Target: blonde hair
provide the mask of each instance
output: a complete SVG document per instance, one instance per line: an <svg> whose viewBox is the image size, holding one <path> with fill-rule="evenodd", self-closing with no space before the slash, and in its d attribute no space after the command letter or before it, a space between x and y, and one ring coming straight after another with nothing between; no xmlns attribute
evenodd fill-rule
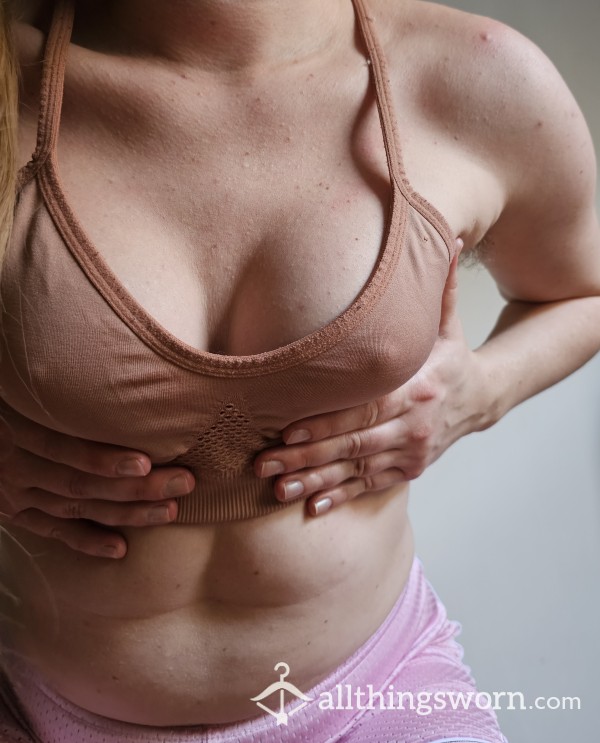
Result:
<svg viewBox="0 0 600 743"><path fill-rule="evenodd" d="M11 24L12 14L11 4L6 0L0 0L0 267L3 259L12 228L16 181L16 154L17 142L16 138L18 111L18 78L16 56Z"/></svg>

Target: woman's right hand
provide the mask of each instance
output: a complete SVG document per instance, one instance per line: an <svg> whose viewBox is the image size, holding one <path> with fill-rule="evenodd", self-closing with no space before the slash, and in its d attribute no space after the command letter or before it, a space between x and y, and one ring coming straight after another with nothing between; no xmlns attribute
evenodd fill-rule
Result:
<svg viewBox="0 0 600 743"><path fill-rule="evenodd" d="M194 488L194 476L183 467L153 468L149 457L142 453L119 447L72 437L44 427L27 419L0 401L0 521L23 528L38 535L57 539L77 551L97 557L122 558L127 553L127 542L121 533L106 527L161 525L176 519L177 503L173 497L184 495Z"/></svg>

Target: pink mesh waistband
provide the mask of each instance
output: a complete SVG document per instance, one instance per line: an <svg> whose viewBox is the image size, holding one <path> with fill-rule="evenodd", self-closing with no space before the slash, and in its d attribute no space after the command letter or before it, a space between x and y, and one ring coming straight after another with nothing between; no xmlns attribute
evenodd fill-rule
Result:
<svg viewBox="0 0 600 743"><path fill-rule="evenodd" d="M326 679L311 689L298 691L312 699L299 709L292 711L304 701L286 690L283 721L268 713L242 723L172 728L156 728L129 724L92 714L74 705L50 689L36 671L18 658L9 655L5 661L8 685L4 690L6 720L1 740L50 743L194 743L224 741L251 743L262 741L273 743L322 743L333 741L364 743L426 743L443 740L485 743L507 743L498 728L494 712L481 709L443 709L424 716L411 709L378 709L392 687L395 692L449 690L467 692L475 689L469 669L462 663L462 648L454 639L460 628L458 624L447 619L445 609L424 576L420 562L415 560L406 586L390 613L374 635ZM354 695L357 687L373 694L373 709L358 709ZM279 710L279 696L277 692L260 700L274 712ZM9 719L8 706L23 713L20 726ZM285 682L293 684L293 668Z"/></svg>

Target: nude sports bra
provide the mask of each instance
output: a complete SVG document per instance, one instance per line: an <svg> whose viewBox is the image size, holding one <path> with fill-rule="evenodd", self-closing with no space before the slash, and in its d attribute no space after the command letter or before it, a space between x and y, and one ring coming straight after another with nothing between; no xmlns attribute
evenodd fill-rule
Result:
<svg viewBox="0 0 600 743"><path fill-rule="evenodd" d="M197 479L195 492L179 499L178 524L218 522L262 516L287 506L274 498L273 479L258 479L251 468L256 452L281 442L280 433L286 425L307 416L357 405L389 392L406 382L425 362L437 337L442 293L456 242L444 218L411 188L403 171L386 64L362 0L351 0L368 53L386 152L392 193L383 242L375 268L357 297L338 317L319 330L275 350L248 356L227 356L200 351L179 340L154 320L123 286L85 234L64 195L58 171L56 148L62 99L64 69L73 21L73 0L58 0L47 40L43 71L37 146L31 161L19 171L14 227L1 274L0 384L3 401L25 416L62 433L145 451L155 464L178 464L191 468Z"/></svg>

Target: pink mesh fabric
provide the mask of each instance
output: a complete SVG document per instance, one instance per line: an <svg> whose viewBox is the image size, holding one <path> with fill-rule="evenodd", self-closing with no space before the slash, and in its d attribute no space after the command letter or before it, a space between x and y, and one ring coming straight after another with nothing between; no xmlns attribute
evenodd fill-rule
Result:
<svg viewBox="0 0 600 743"><path fill-rule="evenodd" d="M239 743L327 743L337 741L349 743L430 743L443 740L460 742L507 743L499 729L493 711L472 706L468 709L445 709L421 716L411 709L378 709L375 701L373 710L347 709L327 709L327 692L336 706L347 707L344 689L369 688L385 695L391 684L395 691L430 692L440 691L471 692L476 690L469 669L462 661L463 649L454 639L460 629L458 623L448 620L444 607L425 578L419 561L415 560L408 582L400 598L376 633L335 671L311 690L301 690L314 700L288 719L288 724L277 725L275 717L267 714L242 723L175 728L155 728L127 724L89 713L56 694L32 668L17 658L7 655L0 728L0 741L24 743L208 743L224 741ZM291 698L286 709L292 709L298 701ZM342 704L338 705L338 693L342 694ZM21 725L16 721L15 715L21 715ZM289 680L293 682L292 668Z"/></svg>

